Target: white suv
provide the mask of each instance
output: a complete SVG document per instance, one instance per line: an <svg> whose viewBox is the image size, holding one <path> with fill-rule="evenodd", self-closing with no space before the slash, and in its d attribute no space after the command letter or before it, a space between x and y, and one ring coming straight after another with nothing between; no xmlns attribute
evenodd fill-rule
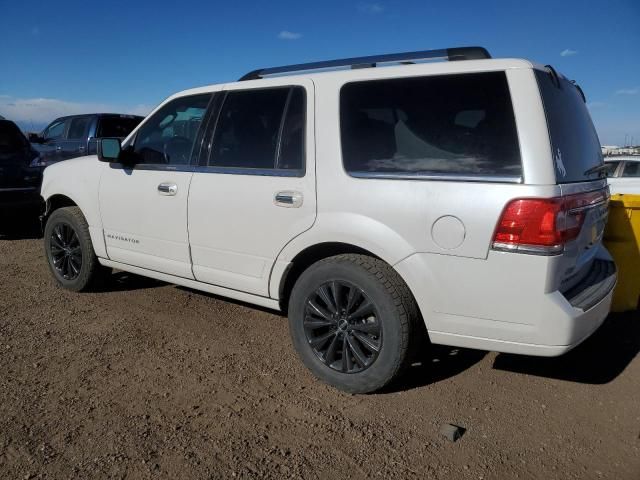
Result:
<svg viewBox="0 0 640 480"><path fill-rule="evenodd" d="M303 361L320 379L348 392L369 392L382 388L398 375L420 349L421 342L543 356L561 355L588 337L607 316L616 279L615 265L601 244L609 197L599 142L579 88L552 69L519 59L492 59L483 48L473 47L339 60L256 70L236 82L188 90L165 99L121 144L115 139L102 140L100 154L47 167L41 192L47 204L44 241L47 261L58 284L76 291L87 289L111 267L274 309L288 312L293 343Z"/></svg>
<svg viewBox="0 0 640 480"><path fill-rule="evenodd" d="M605 164L607 165L608 181L610 188L611 194L640 194L640 155L630 155L626 156L619 156L605 157Z"/></svg>

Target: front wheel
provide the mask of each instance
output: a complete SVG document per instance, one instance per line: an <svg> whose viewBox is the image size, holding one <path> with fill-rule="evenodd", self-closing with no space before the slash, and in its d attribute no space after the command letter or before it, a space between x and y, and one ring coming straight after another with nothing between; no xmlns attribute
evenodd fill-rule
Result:
<svg viewBox="0 0 640 480"><path fill-rule="evenodd" d="M47 220L44 232L44 240L45 254L48 265L57 283L65 288L75 291L83 291L95 286L103 279L108 270L100 265L93 249L87 222L78 207L65 207L54 211Z"/></svg>
<svg viewBox="0 0 640 480"><path fill-rule="evenodd" d="M409 362L410 343L421 340L410 335L423 333L418 326L421 321L415 301L406 285L392 267L378 259L363 255L345 254L321 260L307 269L296 282L289 301L289 322L293 344L305 364L317 377L341 390L351 393L367 393L381 389L398 376Z"/></svg>

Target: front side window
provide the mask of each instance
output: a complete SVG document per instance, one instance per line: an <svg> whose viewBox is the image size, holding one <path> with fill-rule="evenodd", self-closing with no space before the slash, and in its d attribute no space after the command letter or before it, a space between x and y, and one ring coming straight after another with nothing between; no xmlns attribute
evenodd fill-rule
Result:
<svg viewBox="0 0 640 480"><path fill-rule="evenodd" d="M133 149L138 163L147 164L157 164L188 165L190 161L197 133L211 97L211 93L193 96L181 97L169 102L149 118L136 134Z"/></svg>
<svg viewBox="0 0 640 480"><path fill-rule="evenodd" d="M640 177L640 161L632 161L634 162L627 161L626 163L625 161L624 171L623 169L622 177Z"/></svg>
<svg viewBox="0 0 640 480"><path fill-rule="evenodd" d="M91 120L91 117L78 117L71 120L67 137L68 139L73 140L81 139L86 136L88 126Z"/></svg>
<svg viewBox="0 0 640 480"><path fill-rule="evenodd" d="M457 75L448 75L367 81L346 84L341 90L340 99L341 143L345 169L352 174L429 175L457 174L463 175L519 177L522 173L520 154L512 104L505 72L489 72Z"/></svg>
<svg viewBox="0 0 640 480"><path fill-rule="evenodd" d="M65 124L65 120L57 120L52 123L43 133L43 138L46 140L54 140L60 138L64 134Z"/></svg>
<svg viewBox="0 0 640 480"><path fill-rule="evenodd" d="M208 165L215 167L229 167L233 168L271 170L301 170L304 165L304 133L305 129L304 90L300 87L281 87L267 89L235 91L228 92L220 112L214 136Z"/></svg>

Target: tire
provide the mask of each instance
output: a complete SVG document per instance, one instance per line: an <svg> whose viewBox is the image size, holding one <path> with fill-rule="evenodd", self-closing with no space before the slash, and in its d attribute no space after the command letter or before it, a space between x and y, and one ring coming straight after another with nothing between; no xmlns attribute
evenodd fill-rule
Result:
<svg viewBox="0 0 640 480"><path fill-rule="evenodd" d="M385 262L369 256L356 254L342 254L319 261L304 271L294 286L289 301L289 327L294 346L305 365L322 381L348 393L369 393L382 389L398 377L410 362L415 345L421 343L424 331L417 306L409 289L395 270Z"/></svg>
<svg viewBox="0 0 640 480"><path fill-rule="evenodd" d="M47 220L44 232L44 239L45 255L48 265L57 284L67 289L78 292L92 289L98 286L105 278L110 270L100 265L93 248L86 220L78 207L65 207L54 211Z"/></svg>

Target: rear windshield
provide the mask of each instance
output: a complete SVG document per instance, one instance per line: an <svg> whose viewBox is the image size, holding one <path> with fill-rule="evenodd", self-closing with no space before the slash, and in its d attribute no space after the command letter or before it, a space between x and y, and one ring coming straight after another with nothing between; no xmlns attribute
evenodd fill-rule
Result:
<svg viewBox="0 0 640 480"><path fill-rule="evenodd" d="M24 136L13 122L0 120L0 153L12 153L26 148L29 144Z"/></svg>
<svg viewBox="0 0 640 480"><path fill-rule="evenodd" d="M505 72L485 72L456 75L446 75L365 81L346 84L340 93L342 154L345 170L354 175L446 175L520 177L522 170L515 120Z"/></svg>
<svg viewBox="0 0 640 480"><path fill-rule="evenodd" d="M578 88L572 83L562 76L554 76L549 72L535 69L535 73L542 97L547 120L553 155L555 163L556 179L558 183L564 183L577 182L598 179L604 174L601 170L586 174L589 169L602 165L603 161L600 143L584 100Z"/></svg>
<svg viewBox="0 0 640 480"><path fill-rule="evenodd" d="M101 138L104 137L125 137L142 121L143 117L121 116L110 116L108 117L102 117L100 120L97 133L97 137Z"/></svg>

